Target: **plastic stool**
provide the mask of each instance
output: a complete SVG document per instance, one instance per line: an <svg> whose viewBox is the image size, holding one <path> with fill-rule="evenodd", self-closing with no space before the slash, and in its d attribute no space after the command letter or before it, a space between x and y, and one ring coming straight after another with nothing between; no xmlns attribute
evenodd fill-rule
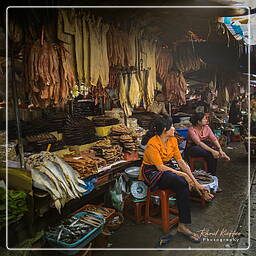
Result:
<svg viewBox="0 0 256 256"><path fill-rule="evenodd" d="M145 217L145 223L152 222L156 224L161 225L164 232L167 233L169 232L170 226L172 226L178 223L179 222L179 218L180 217L176 216L171 219L170 218L170 212L171 212L177 215L178 214L178 210L177 209L173 209L169 207L169 197L173 196L176 194L170 190L158 190L154 192L151 192L149 188L147 194L146 208ZM151 216L150 215L150 206L152 203L151 199L152 201L151 195L158 196L159 196L160 200L161 208L161 220L158 219Z"/></svg>
<svg viewBox="0 0 256 256"><path fill-rule="evenodd" d="M129 197L125 199L124 204L124 216L131 219L135 221L136 224L140 224L144 219L145 217L143 213L144 213L143 209L141 208L145 207L146 203L146 200L137 200L137 201L132 198ZM132 211L130 210L132 207ZM133 210L133 214L132 212Z"/></svg>
<svg viewBox="0 0 256 256"><path fill-rule="evenodd" d="M189 165L191 169L191 171L194 171L195 169L195 162L199 161L203 163L203 167L205 172L208 172L208 166L206 161L204 157L189 157Z"/></svg>

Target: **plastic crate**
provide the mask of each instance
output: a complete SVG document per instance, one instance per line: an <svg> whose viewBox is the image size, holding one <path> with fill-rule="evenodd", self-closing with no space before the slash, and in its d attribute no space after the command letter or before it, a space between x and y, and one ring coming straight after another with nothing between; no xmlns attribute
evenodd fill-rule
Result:
<svg viewBox="0 0 256 256"><path fill-rule="evenodd" d="M76 214L77 213L86 211L86 208L91 207L95 207L107 209L109 211L109 215L103 219L107 220L113 216L115 214L116 210L111 208L104 207L99 205L88 204L79 209L75 212L72 214ZM98 214L96 213L95 213L96 215Z"/></svg>
<svg viewBox="0 0 256 256"><path fill-rule="evenodd" d="M84 248L89 243L103 231L103 227L105 222L105 219L97 215L85 212L80 212L75 214L75 216L78 216L91 215L98 218L98 219L102 220L102 225L99 226L94 228L82 238L75 242L70 244L47 237L47 235L45 235L46 239L52 247L56 248L60 248L64 250L60 252L67 255L72 255L76 254L81 250L66 250L64 249L79 248Z"/></svg>
<svg viewBox="0 0 256 256"><path fill-rule="evenodd" d="M176 130L180 136L183 136L186 140L188 137L188 129L176 129Z"/></svg>

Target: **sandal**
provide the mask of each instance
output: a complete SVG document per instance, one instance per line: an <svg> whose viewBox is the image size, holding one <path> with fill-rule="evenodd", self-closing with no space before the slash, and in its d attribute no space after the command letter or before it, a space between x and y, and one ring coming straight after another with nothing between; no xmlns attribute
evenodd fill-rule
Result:
<svg viewBox="0 0 256 256"><path fill-rule="evenodd" d="M170 241L172 236L171 234L167 234L167 235L162 236L155 246L154 248L163 248L167 246L167 245Z"/></svg>
<svg viewBox="0 0 256 256"><path fill-rule="evenodd" d="M201 241L201 239L200 238L192 237L196 235L195 233L186 233L178 231L176 232L180 234L181 234L186 237L186 238L192 242L196 243L200 243Z"/></svg>

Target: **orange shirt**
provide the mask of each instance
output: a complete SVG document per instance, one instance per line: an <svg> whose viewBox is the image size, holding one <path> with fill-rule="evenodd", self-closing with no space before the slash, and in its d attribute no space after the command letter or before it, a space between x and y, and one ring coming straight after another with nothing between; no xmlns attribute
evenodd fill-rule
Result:
<svg viewBox="0 0 256 256"><path fill-rule="evenodd" d="M170 137L168 141L167 142L167 146L165 147L162 141L158 135L157 135L153 137L148 141L146 148L144 152L143 160L143 164L150 165L161 165L169 161L173 158L177 159L175 160L182 159L182 157L179 150L177 140L175 137ZM140 175L139 179L143 179L142 173L140 173Z"/></svg>

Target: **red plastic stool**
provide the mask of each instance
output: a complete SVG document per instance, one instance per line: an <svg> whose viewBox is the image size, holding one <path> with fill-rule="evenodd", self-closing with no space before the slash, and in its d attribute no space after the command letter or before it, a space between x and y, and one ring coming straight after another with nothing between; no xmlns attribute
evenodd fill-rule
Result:
<svg viewBox="0 0 256 256"><path fill-rule="evenodd" d="M144 201L137 202L133 199L129 197L125 199L124 204L124 216L131 219L135 221L136 224L140 224L144 219L145 217L143 213L144 213L143 208L146 204L146 200Z"/></svg>
<svg viewBox="0 0 256 256"><path fill-rule="evenodd" d="M170 227L178 223L179 222L179 218L180 217L176 216L171 219L170 218L170 212L174 213L174 214L178 215L178 210L169 207L169 197L173 196L176 194L170 190L158 190L154 192L151 192L148 188L146 206L145 219L145 223L152 222L156 224L161 225L164 232L168 234ZM150 205L152 205L151 197L152 195L157 196L159 196L160 200L161 208L161 215L162 215L160 220L151 216L150 215Z"/></svg>
<svg viewBox="0 0 256 256"><path fill-rule="evenodd" d="M203 167L205 172L208 172L208 166L206 161L204 157L189 157L189 165L191 169L191 171L194 171L195 169L195 162L201 162L203 163Z"/></svg>

